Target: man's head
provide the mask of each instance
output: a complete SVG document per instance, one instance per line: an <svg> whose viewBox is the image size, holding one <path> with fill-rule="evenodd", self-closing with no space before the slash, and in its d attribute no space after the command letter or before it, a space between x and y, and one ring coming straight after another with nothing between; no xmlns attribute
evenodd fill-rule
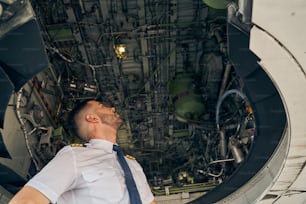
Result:
<svg viewBox="0 0 306 204"><path fill-rule="evenodd" d="M104 106L103 104L97 101L93 100L87 100L77 104L74 108L70 113L69 118L70 125L73 133L77 135L86 141L93 138L96 138L97 134L103 134L104 131L114 130L116 132L118 128L122 125L123 122L119 115L116 113L114 108Z"/></svg>

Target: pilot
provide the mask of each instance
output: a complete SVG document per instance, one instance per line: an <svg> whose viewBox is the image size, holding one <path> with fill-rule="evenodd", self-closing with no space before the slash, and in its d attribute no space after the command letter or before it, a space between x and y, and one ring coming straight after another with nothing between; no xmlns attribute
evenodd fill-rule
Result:
<svg viewBox="0 0 306 204"><path fill-rule="evenodd" d="M140 201L130 201L134 196L135 192L131 193L126 177L124 168L121 166L117 150L113 149L116 142L117 130L124 123L114 108L107 107L98 101L90 100L78 104L71 112L69 117L73 128L82 139L88 141L85 147L81 146L75 147L67 146L60 150L54 158L36 175L13 197L9 204L21 204L25 203L38 204L46 204L50 203L65 204L100 204L104 203L129 204L139 203L146 204L155 204L154 197L147 182L146 177L140 165L135 159L131 157L123 159L128 165L131 173L133 181L136 186L134 189L138 190L138 197Z"/></svg>

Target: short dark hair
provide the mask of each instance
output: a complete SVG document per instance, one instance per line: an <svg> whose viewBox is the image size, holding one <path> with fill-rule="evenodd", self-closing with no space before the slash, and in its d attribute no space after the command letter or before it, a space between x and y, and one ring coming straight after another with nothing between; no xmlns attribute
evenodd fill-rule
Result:
<svg viewBox="0 0 306 204"><path fill-rule="evenodd" d="M77 126L75 118L78 113L85 107L90 100L86 100L82 101L75 105L73 109L69 112L68 119L68 127L69 131L74 135L72 136L76 136L80 137L78 131L78 124Z"/></svg>

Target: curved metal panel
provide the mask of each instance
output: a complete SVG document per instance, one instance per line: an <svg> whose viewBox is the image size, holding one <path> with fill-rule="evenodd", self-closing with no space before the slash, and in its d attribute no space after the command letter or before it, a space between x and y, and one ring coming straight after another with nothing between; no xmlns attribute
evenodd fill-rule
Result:
<svg viewBox="0 0 306 204"><path fill-rule="evenodd" d="M0 94L1 92L0 99L0 128L3 128L4 120L6 109L10 96L13 91L14 87L13 83L11 81L8 76L2 68L0 65Z"/></svg>
<svg viewBox="0 0 306 204"><path fill-rule="evenodd" d="M38 26L36 19L31 19L31 20L19 27L13 30L8 33L0 39L0 63L2 67L13 83L15 91L17 91L27 82L35 75L44 69L48 67L48 62L44 46L42 42L42 38Z"/></svg>
<svg viewBox="0 0 306 204"><path fill-rule="evenodd" d="M280 96L277 90L271 80L264 71L257 63L259 59L249 50L249 37L246 33L242 32L230 24L228 26L230 58L236 70L240 75L245 85L245 91L251 103L253 108L257 126L257 130L256 135L252 149L248 157L240 166L232 176L210 192L191 203L215 203L233 193L245 184L261 170L273 154L283 136L287 122L285 110Z"/></svg>

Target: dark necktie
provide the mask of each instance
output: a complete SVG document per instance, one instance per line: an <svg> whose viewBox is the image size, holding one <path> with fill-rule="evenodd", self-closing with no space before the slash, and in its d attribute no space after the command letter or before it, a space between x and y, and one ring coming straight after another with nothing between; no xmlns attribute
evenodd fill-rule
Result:
<svg viewBox="0 0 306 204"><path fill-rule="evenodd" d="M127 187L130 199L130 203L133 204L140 204L142 203L140 197L137 187L133 178L133 176L129 167L124 157L123 150L122 152L121 148L116 145L113 145L113 150L117 152L117 154L118 160L124 172L125 176L125 180Z"/></svg>

